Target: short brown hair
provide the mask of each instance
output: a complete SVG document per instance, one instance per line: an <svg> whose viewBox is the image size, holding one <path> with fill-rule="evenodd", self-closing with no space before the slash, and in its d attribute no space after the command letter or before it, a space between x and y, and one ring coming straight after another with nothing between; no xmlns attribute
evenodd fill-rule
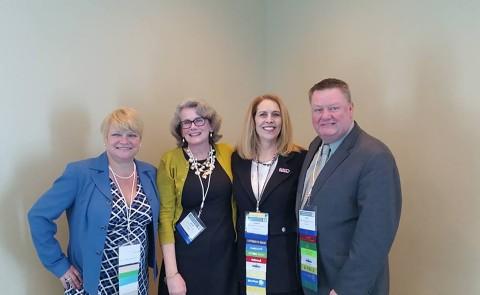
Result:
<svg viewBox="0 0 480 295"><path fill-rule="evenodd" d="M300 150L301 148L292 143L292 130L291 123L287 108L279 97L271 94L266 94L254 98L250 104L247 111L244 122L244 126L240 140L237 146L237 152L241 158L252 160L257 156L257 150L259 146L259 141L255 126L255 117L258 105L265 100L270 100L276 103L279 107L282 120L281 130L277 139L277 153L283 156L287 155L291 152Z"/></svg>
<svg viewBox="0 0 480 295"><path fill-rule="evenodd" d="M311 103L313 93L316 91L320 91L321 90L337 88L338 89L342 92L349 103L352 103L351 94L348 84L346 82L339 79L333 78L327 78L313 85L309 91L309 100Z"/></svg>
<svg viewBox="0 0 480 295"><path fill-rule="evenodd" d="M206 102L202 100L188 99L177 105L175 112L170 124L170 132L175 138L177 142L177 147L183 147L182 136L180 122L181 122L180 115L181 111L186 108L194 108L198 115L208 120L212 129L212 136L210 140L212 144L217 142L223 136L219 132L221 125L222 119L212 107Z"/></svg>

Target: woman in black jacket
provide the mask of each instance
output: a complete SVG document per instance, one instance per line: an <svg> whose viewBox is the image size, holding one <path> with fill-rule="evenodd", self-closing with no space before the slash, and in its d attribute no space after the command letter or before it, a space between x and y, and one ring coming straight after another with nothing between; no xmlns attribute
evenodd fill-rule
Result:
<svg viewBox="0 0 480 295"><path fill-rule="evenodd" d="M237 201L238 267L240 283L240 294L253 293L266 287L267 294L275 294L292 295L302 294L299 276L297 248L297 225L295 211L295 198L299 175L306 152L292 142L292 136L291 125L287 109L279 97L272 95L264 95L255 98L250 105L246 117L241 139L232 157L233 183L233 194ZM251 216L268 217L268 221L255 227L246 226L246 220L257 220ZM268 234L264 235L254 233L263 227L266 231L268 227Z"/></svg>

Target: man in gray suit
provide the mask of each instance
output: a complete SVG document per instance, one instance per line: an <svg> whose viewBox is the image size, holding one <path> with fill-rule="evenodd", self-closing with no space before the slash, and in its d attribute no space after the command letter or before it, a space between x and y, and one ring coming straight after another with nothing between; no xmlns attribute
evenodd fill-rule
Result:
<svg viewBox="0 0 480 295"><path fill-rule="evenodd" d="M315 84L309 91L313 126L318 136L312 142L301 171L296 206L299 222L302 285L306 295L314 294L325 295L385 295L389 293L389 277L388 254L392 245L399 223L401 208L401 192L399 175L393 155L385 144L363 131L353 119L353 105L348 85L344 81L329 78Z"/></svg>

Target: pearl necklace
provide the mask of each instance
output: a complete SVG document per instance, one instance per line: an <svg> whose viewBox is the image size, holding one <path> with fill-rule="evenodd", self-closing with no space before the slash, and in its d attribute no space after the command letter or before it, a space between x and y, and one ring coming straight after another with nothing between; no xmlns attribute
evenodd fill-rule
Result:
<svg viewBox="0 0 480 295"><path fill-rule="evenodd" d="M199 163L198 160L193 154L189 148L186 149L186 152L189 158L188 161L190 165L190 169L195 171L195 174L202 177L202 178L206 179L208 175L212 174L213 171L215 167L215 158L216 160L215 149L212 148L214 147L210 147L210 150L207 158L205 162L203 163Z"/></svg>
<svg viewBox="0 0 480 295"><path fill-rule="evenodd" d="M111 166L109 166L109 170L111 171L114 176L120 179L129 179L134 176L134 175L136 171L136 165L134 161L133 163L133 169L132 173L128 176L122 176L116 173Z"/></svg>

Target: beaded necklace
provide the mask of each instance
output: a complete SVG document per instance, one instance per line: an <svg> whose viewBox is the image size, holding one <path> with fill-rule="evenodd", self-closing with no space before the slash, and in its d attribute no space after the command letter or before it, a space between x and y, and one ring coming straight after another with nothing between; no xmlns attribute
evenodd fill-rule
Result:
<svg viewBox="0 0 480 295"><path fill-rule="evenodd" d="M193 154L189 148L186 149L186 152L189 158L188 161L190 165L190 169L195 171L195 174L202 177L202 178L206 179L208 175L212 174L213 171L215 167L215 163L216 155L214 147L210 147L210 150L207 158L205 162L201 163L198 162L198 160Z"/></svg>
<svg viewBox="0 0 480 295"><path fill-rule="evenodd" d="M215 167L215 161L216 157L215 155L215 151L212 146L210 148L209 155L204 163L199 163L198 161L189 148L187 148L186 152L189 157L190 169L195 171L194 173L198 176L202 191L202 202L197 216L199 219L203 210L206 198L209 190L211 177L213 170ZM205 180L208 177L208 182L206 190L203 183L201 179L202 176Z"/></svg>

